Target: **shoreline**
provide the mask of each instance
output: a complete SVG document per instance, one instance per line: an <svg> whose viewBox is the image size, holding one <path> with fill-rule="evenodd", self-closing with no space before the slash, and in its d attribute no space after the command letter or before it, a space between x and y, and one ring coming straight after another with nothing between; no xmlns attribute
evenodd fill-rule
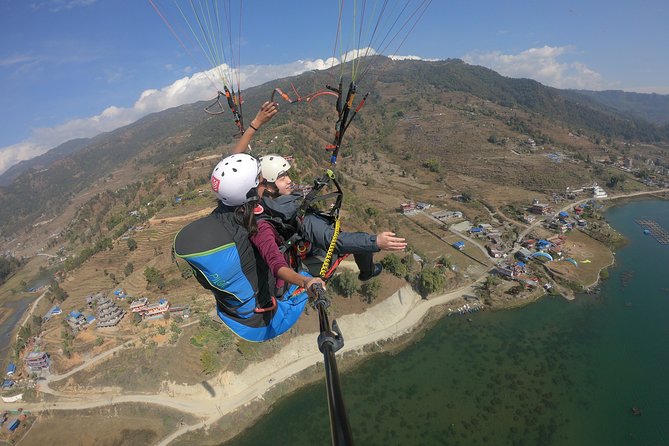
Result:
<svg viewBox="0 0 669 446"><path fill-rule="evenodd" d="M240 375L249 375L243 381L256 390L242 402L233 401L217 406L220 412L206 421L179 429L156 444L167 446L177 439L176 444L192 444L192 439L179 438L192 432L201 440L202 435L217 437L217 444L230 440L255 424L260 417L268 412L272 404L300 388L323 378L323 357L317 348L318 332L297 336L272 357L260 363L251 365ZM471 294L473 289L486 275L474 282L430 299L423 299L407 285L386 299L362 313L342 316L337 321L345 340L345 346L337 353L338 365L341 371L348 370L369 357L371 353L381 353L387 351L385 343L397 343L397 347L390 347L394 350L414 341L416 336L425 332L425 327L439 320L446 311L441 309L438 315L429 311ZM306 350L310 351L309 355L295 357L296 353ZM284 364L286 355L294 357L294 361ZM208 433L194 433L204 428ZM228 382L229 386L236 387L238 383ZM239 410L252 408L241 415ZM247 415L253 412L253 418ZM223 371L220 375L229 374Z"/></svg>
<svg viewBox="0 0 669 446"><path fill-rule="evenodd" d="M405 328L400 334L379 339L357 351L353 352L345 347L340 354L338 364L341 371L345 371L370 358L373 354L382 353L392 354L402 349L408 344L415 342L428 329L444 317L446 304L462 297L466 294L464 290L472 288L490 274L486 272L474 282L447 293L438 296L429 300L433 303L423 307L420 317L412 327ZM292 383L277 396L250 402L254 410L252 412L258 411L258 415L251 420L247 417L243 418L243 428L239 423L238 410L224 416L219 420L219 424L225 424L228 419L235 419L236 423L223 428L217 444L225 443L252 427L261 416L269 412L272 404L302 387L323 379L322 370L315 365L298 373L292 377L299 383ZM669 201L661 192L650 196L610 197L607 208L618 206L633 202L639 199L656 199ZM583 288L586 292L591 290L605 280L601 276L602 272L616 264L616 250L620 246L608 247L612 255L611 263L601 267L595 280ZM549 294L545 293L532 299L525 301L518 305L506 306L490 309L496 311L520 308L535 302ZM575 295L560 295L568 300L576 299ZM404 289L411 287L407 286L391 296L388 300L393 298ZM438 312L427 312L433 308L438 309ZM342 332L346 336L346 331L342 328ZM360 316L366 316L367 311ZM626 238L623 246L628 242ZM416 313L415 308L410 311Z"/></svg>

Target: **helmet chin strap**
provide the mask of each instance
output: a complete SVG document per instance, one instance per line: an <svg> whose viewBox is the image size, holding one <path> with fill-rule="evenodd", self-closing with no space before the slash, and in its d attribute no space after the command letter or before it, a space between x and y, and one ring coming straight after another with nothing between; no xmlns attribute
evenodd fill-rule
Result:
<svg viewBox="0 0 669 446"><path fill-rule="evenodd" d="M258 194L258 189L257 187L253 187L247 192L246 197L248 202L254 201L257 202L261 199L260 198Z"/></svg>

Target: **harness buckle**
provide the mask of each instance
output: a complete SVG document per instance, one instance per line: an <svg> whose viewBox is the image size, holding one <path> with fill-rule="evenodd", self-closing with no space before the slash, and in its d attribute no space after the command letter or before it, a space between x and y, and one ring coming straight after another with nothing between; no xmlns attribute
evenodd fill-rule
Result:
<svg viewBox="0 0 669 446"><path fill-rule="evenodd" d="M277 304L276 300L274 296L271 296L271 300L272 304L270 307L259 308L255 308L254 311L256 313L261 313L270 312L276 310L277 306Z"/></svg>

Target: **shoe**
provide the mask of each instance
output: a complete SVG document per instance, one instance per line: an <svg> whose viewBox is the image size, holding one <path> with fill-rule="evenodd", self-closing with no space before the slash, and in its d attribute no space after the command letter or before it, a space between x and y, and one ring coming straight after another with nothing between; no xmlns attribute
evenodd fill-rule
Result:
<svg viewBox="0 0 669 446"><path fill-rule="evenodd" d="M359 274L358 279L361 281L367 281L379 275L380 275L383 270L383 267L381 263L375 263L374 266L373 271L369 274L365 275Z"/></svg>

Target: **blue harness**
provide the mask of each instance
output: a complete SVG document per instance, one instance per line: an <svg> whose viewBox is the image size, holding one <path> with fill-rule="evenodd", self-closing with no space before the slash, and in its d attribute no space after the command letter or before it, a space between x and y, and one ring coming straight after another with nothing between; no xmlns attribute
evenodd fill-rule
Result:
<svg viewBox="0 0 669 446"><path fill-rule="evenodd" d="M271 339L289 330L297 321L302 313L308 299L306 293L302 291L296 294L297 286L292 286L279 299L273 298L274 280L267 266L254 249L248 238L248 232L235 221L232 209L219 206L212 214L191 223L180 230L175 237L173 250L176 256L186 261L193 269L200 284L214 294L220 319L238 336L248 341L259 342ZM301 273L307 277L309 273Z"/></svg>

